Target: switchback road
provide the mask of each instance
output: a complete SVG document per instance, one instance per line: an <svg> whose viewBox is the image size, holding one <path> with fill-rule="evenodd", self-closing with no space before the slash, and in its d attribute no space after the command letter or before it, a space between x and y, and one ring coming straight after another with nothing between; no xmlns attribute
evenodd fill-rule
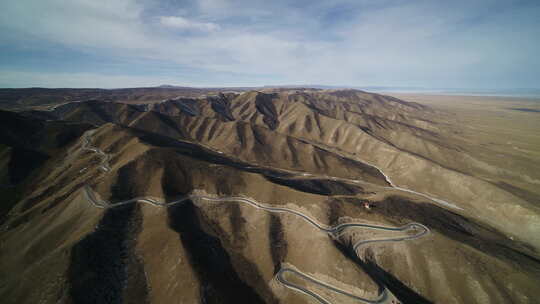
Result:
<svg viewBox="0 0 540 304"><path fill-rule="evenodd" d="M86 198L94 207L105 209L116 208L123 205L139 202L149 204L158 207L169 207L173 205L181 204L193 200L197 200L213 202L233 202L242 203L252 207L273 213L282 213L291 214L308 223L320 231L327 234L333 239L337 239L340 234L347 229L360 228L387 231L395 231L402 232L410 230L421 230L417 233L400 237L357 241L351 246L354 253L358 255L358 249L362 246L384 242L399 242L417 239L429 233L429 228L422 224L418 223L410 223L400 227L395 227L352 222L344 223L332 226L326 225L299 211L288 208L280 207L275 207L263 204L249 198L237 196L213 197L215 196L194 194L184 196L168 202L160 198L150 197L139 197L117 202L110 202L98 199L95 193L89 185L82 187ZM321 281L310 275L293 268L287 267L283 267L276 273L276 280L286 287L296 291L301 292L312 297L323 304L330 304L332 303L315 292L289 281L285 277L286 274L292 274L317 286L358 301L362 303L374 304L387 303L395 299L389 290L384 286L378 286L382 292L374 299L369 299L361 297L327 283ZM83 140L82 149L90 151L99 154L102 159L100 167L106 174L112 170L108 163L110 156L96 147L91 146L91 137L94 133L94 129L83 134Z"/></svg>

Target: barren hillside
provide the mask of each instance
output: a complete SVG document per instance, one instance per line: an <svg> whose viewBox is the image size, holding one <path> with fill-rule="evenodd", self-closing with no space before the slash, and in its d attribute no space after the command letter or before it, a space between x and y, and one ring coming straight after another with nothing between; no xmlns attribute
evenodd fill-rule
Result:
<svg viewBox="0 0 540 304"><path fill-rule="evenodd" d="M497 165L477 155L461 137L448 113L392 97L353 90L268 89L264 90L171 98L158 102L131 104L99 100L68 102L45 111L29 110L17 114L6 112L2 123L0 162L3 195L13 197L3 206L0 259L0 296L8 303L439 303L535 303L540 269L540 226L539 194L519 187L530 182L499 173ZM13 174L13 163L21 163L17 148L45 155L21 173ZM494 179L513 186L512 193Z"/></svg>

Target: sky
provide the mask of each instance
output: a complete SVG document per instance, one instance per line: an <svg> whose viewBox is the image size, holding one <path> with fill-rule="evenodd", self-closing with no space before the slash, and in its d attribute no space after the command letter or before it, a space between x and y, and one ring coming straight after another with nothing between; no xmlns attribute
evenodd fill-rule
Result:
<svg viewBox="0 0 540 304"><path fill-rule="evenodd" d="M540 1L486 0L428 0L298 0L294 1L274 0L193 0L9 0L3 1L0 11L0 87L97 87L108 88L168 85L208 87L317 84L343 86L397 86L402 87L491 89L540 87Z"/></svg>

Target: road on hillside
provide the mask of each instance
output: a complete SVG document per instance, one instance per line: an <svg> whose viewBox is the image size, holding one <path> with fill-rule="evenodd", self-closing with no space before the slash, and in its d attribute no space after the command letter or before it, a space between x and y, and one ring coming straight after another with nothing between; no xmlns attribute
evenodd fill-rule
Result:
<svg viewBox="0 0 540 304"><path fill-rule="evenodd" d="M353 244L352 248L357 257L359 247L370 244L386 242L399 242L417 239L424 236L430 232L429 228L422 224L413 222L400 227L394 227L361 223L352 222L329 226L321 223L302 212L287 208L269 206L258 202L252 199L238 196L233 196L217 197L206 195L193 194L184 196L172 201L167 202L160 198L150 197L139 197L117 202L109 202L98 199L95 193L89 185L82 188L88 201L95 207L105 209L115 208L124 205L137 202L144 203L159 207L168 207L194 200L201 200L215 202L236 202L243 203L255 208L274 213L285 213L294 215L305 221L317 229L327 234L333 239L337 239L342 232L348 229L359 228L363 228L386 231L403 231L420 229L419 233L400 237L368 240L360 240ZM296 269L288 267L282 267L276 275L276 280L288 288L303 293L312 297L323 304L332 304L318 294L306 288L288 281L285 277L287 273L295 275L318 286L339 294L364 303L375 304L390 303L391 300L397 300L385 286L378 286L382 292L374 299L369 299L357 296L351 293L321 281ZM83 140L82 149L96 153L102 157L100 168L107 173L112 170L108 163L110 156L98 148L91 146L91 138L95 130L91 130L83 135Z"/></svg>

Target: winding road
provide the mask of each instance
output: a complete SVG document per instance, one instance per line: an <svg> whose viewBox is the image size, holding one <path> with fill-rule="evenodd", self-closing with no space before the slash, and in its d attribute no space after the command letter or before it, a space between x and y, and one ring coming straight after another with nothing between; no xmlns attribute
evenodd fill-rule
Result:
<svg viewBox="0 0 540 304"><path fill-rule="evenodd" d="M97 148L90 145L91 141L91 137L96 131L96 129L95 129L84 132L86 133L82 136L83 140L82 149L96 153L102 158L101 161L99 168L104 171L107 172L111 171L111 169L109 165L110 155Z"/></svg>
<svg viewBox="0 0 540 304"><path fill-rule="evenodd" d="M397 186L380 168L376 166L365 161L361 161L364 163L376 169L384 176L385 180L391 187L383 187L386 189L397 190L414 194L422 197L432 201L440 205L446 206L446 207L458 210L464 210L464 209L450 202L430 196L430 195L412 190L405 188ZM362 181L358 180L322 175L323 176L304 172L297 172L286 170L282 170L284 171L292 173L305 178L325 178L331 180L357 184L362 183Z"/></svg>
<svg viewBox="0 0 540 304"><path fill-rule="evenodd" d="M213 202L233 202L243 203L255 208L274 213L285 213L294 215L305 221L317 229L327 234L333 239L337 239L341 233L347 229L360 228L388 231L399 231L401 232L413 229L421 231L413 235L408 235L400 237L368 240L359 240L353 244L352 249L359 258L358 249L364 245L385 242L398 242L416 239L422 237L430 232L429 228L422 224L418 223L410 223L400 227L393 227L361 223L352 222L329 226L321 223L307 215L292 209L280 207L275 207L259 203L252 199L238 196L216 197L205 195L193 194L184 196L172 201L167 202L159 198L149 197L139 197L127 200L112 203L104 200L99 200L91 187L87 184L83 189L86 198L94 207L105 209L114 208L124 205L137 202L144 203L159 207L167 207L178 204L184 203L190 200L203 200ZM308 289L289 281L285 278L285 274L292 274L311 283L341 295L349 297L362 303L376 304L387 303L395 299L389 290L384 286L379 286L379 290L383 291L374 299L363 298L319 280L296 269L282 266L275 276L276 280L284 286L288 288L305 294L312 297L323 304L330 304L332 303L318 294ZM82 136L83 140L82 149L96 153L102 158L99 168L106 173L110 172L111 168L108 163L110 156L98 148L91 146L91 137L95 132L95 130L89 130Z"/></svg>

